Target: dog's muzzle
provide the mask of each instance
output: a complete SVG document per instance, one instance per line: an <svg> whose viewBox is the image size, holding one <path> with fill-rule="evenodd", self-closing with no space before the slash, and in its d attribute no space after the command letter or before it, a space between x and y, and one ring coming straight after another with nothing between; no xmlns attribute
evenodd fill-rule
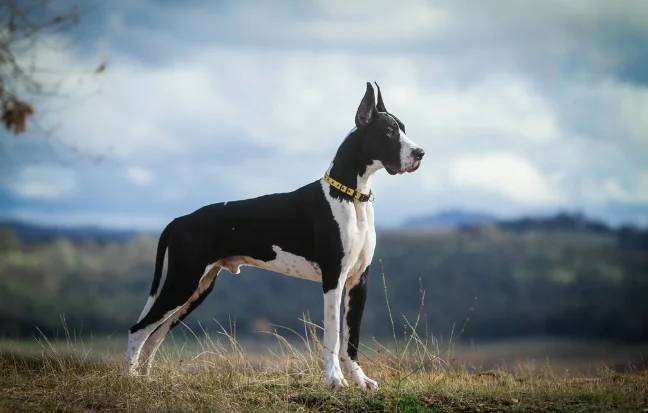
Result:
<svg viewBox="0 0 648 413"><path fill-rule="evenodd" d="M420 166L423 158L426 152L421 148L413 148L411 154L411 161L408 166L400 170L397 170L386 166L385 168L390 175L409 173L415 172Z"/></svg>

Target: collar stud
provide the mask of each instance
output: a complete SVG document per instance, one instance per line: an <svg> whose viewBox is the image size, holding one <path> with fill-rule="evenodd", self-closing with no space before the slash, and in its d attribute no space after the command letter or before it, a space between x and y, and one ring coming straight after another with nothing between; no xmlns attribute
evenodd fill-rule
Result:
<svg viewBox="0 0 648 413"><path fill-rule="evenodd" d="M374 201L374 196L371 190L369 195L364 194L352 188L342 184L332 178L328 174L324 174L324 179L329 185L338 190L346 195L351 197L361 202L365 202Z"/></svg>

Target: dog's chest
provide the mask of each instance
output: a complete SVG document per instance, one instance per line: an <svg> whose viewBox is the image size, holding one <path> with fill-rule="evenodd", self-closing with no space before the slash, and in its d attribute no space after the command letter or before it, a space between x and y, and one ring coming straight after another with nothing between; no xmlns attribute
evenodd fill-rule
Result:
<svg viewBox="0 0 648 413"><path fill-rule="evenodd" d="M355 204L358 230L358 236L356 241L359 245L358 255L355 263L349 272L350 278L363 272L371 262L374 252L376 244L376 238L374 222L374 215L373 206L370 202L363 204Z"/></svg>
<svg viewBox="0 0 648 413"><path fill-rule="evenodd" d="M347 278L352 278L365 270L370 263L372 259L376 243L373 206L371 203L349 202L341 201L334 199L329 200L333 214L334 219L340 230L340 236L343 252L341 259L342 272L347 274Z"/></svg>

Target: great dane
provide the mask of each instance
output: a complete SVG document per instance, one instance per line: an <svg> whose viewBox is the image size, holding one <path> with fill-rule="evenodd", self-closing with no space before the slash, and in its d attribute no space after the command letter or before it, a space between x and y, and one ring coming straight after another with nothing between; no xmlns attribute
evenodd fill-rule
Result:
<svg viewBox="0 0 648 413"><path fill-rule="evenodd" d="M366 91L355 114L355 126L342 142L325 174L320 178L291 192L270 194L250 199L211 204L174 219L165 227L159 239L153 280L149 298L137 322L129 329L128 354L129 373L136 374L141 360L145 360L147 372L157 350L166 335L206 298L213 288L215 279L223 268L233 274L239 274L241 266L252 266L321 283L324 297L324 323L323 354L326 384L335 388L348 387L341 368L342 364L358 386L378 389L377 382L367 377L358 363L359 334L367 293L367 281L376 243L371 185L373 174L384 168L391 175L415 172L419 168L425 151L407 137L404 124L394 115L387 111L378 84L366 83ZM167 274L163 287L159 290L165 254L168 254ZM339 332L343 291L345 296L345 312L341 341Z"/></svg>

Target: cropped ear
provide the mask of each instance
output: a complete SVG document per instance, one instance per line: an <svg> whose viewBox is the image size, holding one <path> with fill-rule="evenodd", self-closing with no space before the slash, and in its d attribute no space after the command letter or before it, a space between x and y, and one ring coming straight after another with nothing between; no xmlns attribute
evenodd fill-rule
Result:
<svg viewBox="0 0 648 413"><path fill-rule="evenodd" d="M367 88L364 96L357 110L355 121L357 127L360 128L365 126L369 124L373 119L376 112L376 105L375 100L374 89L368 81L367 84Z"/></svg>
<svg viewBox="0 0 648 413"><path fill-rule="evenodd" d="M376 86L378 94L377 103L377 110L381 112L388 112L385 107L382 97L380 89L377 83L378 82L374 82Z"/></svg>

